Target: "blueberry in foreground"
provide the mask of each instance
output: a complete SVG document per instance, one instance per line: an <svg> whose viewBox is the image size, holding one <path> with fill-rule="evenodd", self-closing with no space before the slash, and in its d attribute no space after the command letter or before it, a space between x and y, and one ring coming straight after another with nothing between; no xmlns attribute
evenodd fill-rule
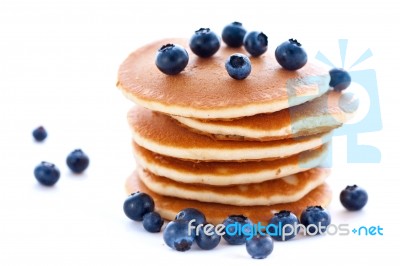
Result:
<svg viewBox="0 0 400 266"><path fill-rule="evenodd" d="M307 229L307 234L312 235L323 233L326 231L326 227L331 223L331 219L330 215L325 209L320 206L309 206L301 213L300 220L301 224L303 224Z"/></svg>
<svg viewBox="0 0 400 266"><path fill-rule="evenodd" d="M222 32L222 40L230 47L238 48L239 47L243 45L244 35L245 37L246 31L246 30L240 22L233 22L224 27L224 28Z"/></svg>
<svg viewBox="0 0 400 266"><path fill-rule="evenodd" d="M368 200L368 195L366 191L362 188L357 186L358 185L354 185L352 186L348 186L343 190L341 191L340 196L340 200L343 206L347 209L351 211L355 211L360 210L365 206Z"/></svg>
<svg viewBox="0 0 400 266"><path fill-rule="evenodd" d="M197 244L201 249L206 250L210 250L215 248L220 243L221 237L220 235L216 233L215 228L212 224L205 224L205 225L201 227L198 231L198 235L197 232L195 238Z"/></svg>
<svg viewBox="0 0 400 266"><path fill-rule="evenodd" d="M193 53L200 57L201 57L205 58L210 57L216 53L219 50L220 46L220 41L217 35L212 31L208 28L200 28L199 30L195 31L194 35L191 38L189 42L190 49L191 49Z"/></svg>
<svg viewBox="0 0 400 266"><path fill-rule="evenodd" d="M223 237L227 242L228 244L233 245L240 245L245 244L246 240L252 233L252 228L253 224L252 221L245 216L241 215L231 215L223 221L223 225L225 225L225 233Z"/></svg>
<svg viewBox="0 0 400 266"><path fill-rule="evenodd" d="M177 220L184 220L188 222L191 222L193 219L192 225L196 226L200 224L205 224L206 222L206 218L204 214L200 211L198 209L192 208L185 208L178 213L175 218Z"/></svg>
<svg viewBox="0 0 400 266"><path fill-rule="evenodd" d="M225 67L229 75L233 78L238 80L242 80L246 78L251 72L251 62L248 57L242 54L238 53L232 55L227 59L225 63Z"/></svg>
<svg viewBox="0 0 400 266"><path fill-rule="evenodd" d="M246 240L246 249L250 256L255 259L263 259L265 258L272 253L274 246L274 244L272 238L268 235L255 235L254 237L248 240Z"/></svg>
<svg viewBox="0 0 400 266"><path fill-rule="evenodd" d="M47 132L43 126L41 126L37 127L37 128L33 130L32 134L35 140L39 142L40 142L46 139L47 135Z"/></svg>
<svg viewBox="0 0 400 266"><path fill-rule="evenodd" d="M150 213L146 213L143 217L143 227L144 227L146 231L154 233L159 232L160 232L164 222L163 218L161 217L159 213L155 212L148 212Z"/></svg>
<svg viewBox="0 0 400 266"><path fill-rule="evenodd" d="M194 231L189 232L188 228L189 223L184 220L176 220L168 223L163 233L163 238L165 243L170 247L175 250L180 251L186 251L190 249L192 245L195 240Z"/></svg>
<svg viewBox="0 0 400 266"><path fill-rule="evenodd" d="M48 186L53 186L58 181L60 176L60 171L54 164L47 162L42 161L39 165L35 167L34 171L34 175L38 182L43 185Z"/></svg>
<svg viewBox="0 0 400 266"><path fill-rule="evenodd" d="M274 215L270 220L268 224L270 235L274 240L282 241L286 241L291 239L295 237L296 235L296 226L299 222L298 218L291 212L286 210L283 210L279 212L274 214ZM281 230L276 231L281 226ZM280 235L280 231L282 232Z"/></svg>
<svg viewBox="0 0 400 266"><path fill-rule="evenodd" d="M330 77L330 81L329 86L333 88L335 91L339 91L339 92L347 88L348 88L351 83L351 77L348 72L343 69L335 68L329 71Z"/></svg>
<svg viewBox="0 0 400 266"><path fill-rule="evenodd" d="M275 51L275 55L276 59L281 66L285 69L290 70L297 70L301 68L306 64L308 59L307 54L300 43L295 39L290 39L284 42L277 47Z"/></svg>
<svg viewBox="0 0 400 266"><path fill-rule="evenodd" d="M133 220L138 221L142 221L145 214L149 213L154 211L154 201L151 196L145 193L141 192L138 192L131 194L125 201L123 205L123 210L127 217Z"/></svg>
<svg viewBox="0 0 400 266"><path fill-rule="evenodd" d="M185 69L187 65L189 60L189 56L186 50L182 46L175 44L166 44L161 47L157 52L156 56L156 60L155 62L158 69L165 74L170 75L174 75L178 74Z"/></svg>
<svg viewBox="0 0 400 266"><path fill-rule="evenodd" d="M247 52L251 54L253 57L257 57L261 55L267 51L268 45L268 37L262 32L257 31L254 31L247 33L244 38L244 46Z"/></svg>
<svg viewBox="0 0 400 266"><path fill-rule="evenodd" d="M75 173L81 173L85 170L86 170L89 165L89 158L81 149L77 149L73 151L67 156L66 162L71 171Z"/></svg>

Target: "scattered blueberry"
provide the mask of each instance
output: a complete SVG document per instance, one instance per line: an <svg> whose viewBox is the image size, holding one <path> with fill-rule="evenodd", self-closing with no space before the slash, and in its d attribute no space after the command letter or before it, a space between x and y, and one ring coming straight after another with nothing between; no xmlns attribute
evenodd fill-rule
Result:
<svg viewBox="0 0 400 266"><path fill-rule="evenodd" d="M249 220L246 216L240 215L231 215L223 221L223 225L225 225L225 233L222 237L231 245L240 245L245 243L246 242L246 238L252 234L252 225L253 225L250 219ZM240 233L239 235L239 231L240 229Z"/></svg>
<svg viewBox="0 0 400 266"><path fill-rule="evenodd" d="M123 209L127 217L133 220L137 221L141 221L143 220L143 216L148 213L154 211L154 202L152 198L148 194L140 192L138 192L131 194L125 201L123 207Z"/></svg>
<svg viewBox="0 0 400 266"><path fill-rule="evenodd" d="M195 31L194 35L192 36L190 40L189 45L191 49L197 56L205 58L210 57L216 53L220 47L220 41L217 35L212 31L208 28L200 28L199 30Z"/></svg>
<svg viewBox="0 0 400 266"><path fill-rule="evenodd" d="M233 78L239 80L245 79L250 73L251 71L251 63L248 57L242 54L238 53L232 55L226 60L225 67L229 75Z"/></svg>
<svg viewBox="0 0 400 266"><path fill-rule="evenodd" d="M303 224L307 229L307 233L311 235L315 235L318 234L323 233L326 231L326 227L331 223L331 219L330 215L325 209L320 206L309 206L301 213L300 220L301 224Z"/></svg>
<svg viewBox="0 0 400 266"><path fill-rule="evenodd" d="M168 223L163 233L163 238L165 243L170 247L175 250L180 251L186 251L190 249L192 245L195 240L194 231L189 232L188 225L189 225L188 221L182 220L176 220Z"/></svg>
<svg viewBox="0 0 400 266"><path fill-rule="evenodd" d="M89 158L81 149L77 149L73 151L67 156L66 162L71 171L75 173L81 173L88 167L89 163Z"/></svg>
<svg viewBox="0 0 400 266"><path fill-rule="evenodd" d="M200 211L194 208L187 208L182 210L176 215L175 219L178 220L185 220L185 221L189 222L192 220L196 220L191 224L195 226L196 226L200 224L204 224L206 223L206 219L204 214Z"/></svg>
<svg viewBox="0 0 400 266"><path fill-rule="evenodd" d="M279 212L274 214L274 215L270 220L268 225L269 227L270 236L275 240L282 241L290 240L296 236L296 226L299 222L298 218L291 212L286 210L283 210ZM283 233L279 234L281 230L276 231L280 226L282 230L282 232ZM284 228L282 228L286 225L291 225ZM273 225L275 226L270 226Z"/></svg>
<svg viewBox="0 0 400 266"><path fill-rule="evenodd" d="M47 136L47 132L43 126L39 126L39 127L33 130L32 134L35 140L39 142L43 141Z"/></svg>
<svg viewBox="0 0 400 266"><path fill-rule="evenodd" d="M199 247L204 250L210 250L215 248L219 244L221 239L221 235L217 234L215 230L215 227L211 224L205 224L205 225L200 228L199 227L198 233L195 237L196 242Z"/></svg>
<svg viewBox="0 0 400 266"><path fill-rule="evenodd" d="M340 196L340 200L343 206L347 209L351 211L355 211L360 210L365 206L368 200L368 195L366 191L356 185L352 185L354 186L348 186L343 190L341 191Z"/></svg>
<svg viewBox="0 0 400 266"><path fill-rule="evenodd" d="M247 33L245 37L244 38L244 46L247 52L249 52L253 57L257 57L261 55L267 51L268 45L268 38L263 32L253 31L248 33Z"/></svg>
<svg viewBox="0 0 400 266"><path fill-rule="evenodd" d="M144 215L143 218L143 227L149 232L155 233L156 232L160 232L163 224L164 224L164 220L162 218L159 213L152 211L154 212L149 212Z"/></svg>
<svg viewBox="0 0 400 266"><path fill-rule="evenodd" d="M335 69L330 70L329 72L331 80L330 81L329 86L334 88L335 91L339 91L339 92L347 88L351 83L351 77L348 72L343 69L333 68Z"/></svg>
<svg viewBox="0 0 400 266"><path fill-rule="evenodd" d="M297 70L303 67L307 62L308 57L305 50L301 46L301 45L297 40L293 39L289 39L289 40L284 42L277 47L275 51L275 55L276 59L280 65L284 68L288 70Z"/></svg>
<svg viewBox="0 0 400 266"><path fill-rule="evenodd" d="M246 240L246 249L250 256L255 259L263 259L265 258L272 253L274 246L274 245L273 241L271 237L267 235L261 235L257 234L252 238L248 240Z"/></svg>
<svg viewBox="0 0 400 266"><path fill-rule="evenodd" d="M246 30L240 22L234 22L230 24L226 26L225 26L222 32L222 39L228 46L237 48L238 47L242 46L243 44L244 37L246 33Z"/></svg>
<svg viewBox="0 0 400 266"><path fill-rule="evenodd" d="M34 171L34 175L40 184L47 186L52 186L58 181L60 176L60 172L58 168L53 164L48 162L42 162L37 166L35 167Z"/></svg>
<svg viewBox="0 0 400 266"><path fill-rule="evenodd" d="M181 72L187 65L189 60L189 56L186 50L182 46L175 44L166 44L161 47L158 51L156 55L156 65L161 72L168 75L175 75Z"/></svg>

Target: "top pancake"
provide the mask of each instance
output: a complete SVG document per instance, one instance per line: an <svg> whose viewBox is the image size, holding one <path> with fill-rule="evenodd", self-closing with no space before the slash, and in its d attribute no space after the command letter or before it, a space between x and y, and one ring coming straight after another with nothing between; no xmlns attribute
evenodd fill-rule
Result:
<svg viewBox="0 0 400 266"><path fill-rule="evenodd" d="M295 71L289 71L282 68L271 53L266 53L258 58L250 57L252 65L252 71L247 79L239 81L232 78L227 74L224 64L227 58L234 53L248 54L243 48L230 48L222 45L218 52L210 58L201 58L193 54L188 46L188 39L165 39L143 46L128 56L119 69L117 85L127 97L142 106L153 110L173 115L206 119L225 119L243 117L263 113L269 113L277 111L306 102L320 96L328 90L330 78L326 69L309 61L302 69ZM171 76L166 75L159 71L155 64L155 56L158 49L163 45L168 43L179 44L185 47L189 55L189 62L184 71L177 75Z"/></svg>

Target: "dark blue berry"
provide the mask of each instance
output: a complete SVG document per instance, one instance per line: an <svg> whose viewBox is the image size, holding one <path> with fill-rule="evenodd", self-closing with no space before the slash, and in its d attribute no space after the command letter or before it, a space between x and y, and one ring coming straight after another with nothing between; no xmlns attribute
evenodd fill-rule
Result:
<svg viewBox="0 0 400 266"><path fill-rule="evenodd" d="M237 48L238 47L242 46L243 44L244 37L246 33L246 29L242 26L242 23L238 22L234 22L230 24L226 26L225 26L222 32L222 39L228 46Z"/></svg>
<svg viewBox="0 0 400 266"><path fill-rule="evenodd" d="M303 67L307 62L308 58L306 52L298 41L294 39L290 39L284 42L277 47L275 51L275 55L276 59L281 66L285 69L290 70L297 70Z"/></svg>
<svg viewBox="0 0 400 266"><path fill-rule="evenodd" d="M188 221L182 220L176 220L168 223L163 233L163 238L165 243L170 247L175 250L180 251L186 251L190 249L195 239L194 231L190 231L188 225L189 225Z"/></svg>
<svg viewBox="0 0 400 266"><path fill-rule="evenodd" d="M206 219L204 214L200 211L194 208L187 208L182 210L176 215L175 219L178 220L184 220L188 222L190 222L193 220L194 220L191 224L195 226L199 225L200 224L204 224L206 223Z"/></svg>
<svg viewBox="0 0 400 266"><path fill-rule="evenodd" d="M146 213L143 217L143 227L149 232L155 233L156 232L160 232L163 224L164 224L164 220L162 218L159 213L155 212L148 212L150 213Z"/></svg>
<svg viewBox="0 0 400 266"><path fill-rule="evenodd" d="M221 235L217 234L215 230L215 227L211 224L205 224L205 225L200 228L199 227L198 233L195 238L197 244L201 249L205 250L209 250L213 249L219 244L221 239Z"/></svg>
<svg viewBox="0 0 400 266"><path fill-rule="evenodd" d="M66 162L71 171L75 173L81 173L88 167L89 163L89 158L81 149L77 149L73 151L67 156Z"/></svg>
<svg viewBox="0 0 400 266"><path fill-rule="evenodd" d="M156 55L156 59L155 63L159 70L165 74L170 75L175 75L179 73L184 70L187 65L189 60L189 56L186 50L182 46L175 44L166 44L161 47L158 51Z"/></svg>
<svg viewBox="0 0 400 266"><path fill-rule="evenodd" d="M297 224L299 224L299 220L298 219L292 212L284 210L283 210L279 212L274 214L274 215L270 220L268 224L270 235L274 240L283 241L289 240L295 237L296 236ZM287 225L286 227L284 226Z"/></svg>
<svg viewBox="0 0 400 266"><path fill-rule="evenodd" d="M47 186L52 186L58 181L60 176L60 172L58 168L53 164L48 162L41 162L34 170L34 175L40 184Z"/></svg>
<svg viewBox="0 0 400 266"><path fill-rule="evenodd" d="M239 80L245 79L250 73L251 71L251 63L248 57L242 54L238 53L232 55L226 60L225 67L229 75L233 78Z"/></svg>
<svg viewBox="0 0 400 266"><path fill-rule="evenodd" d="M318 234L323 233L326 231L326 227L331 223L331 218L329 214L325 209L320 206L309 206L301 213L300 220L301 224L305 226L307 230L307 234L314 235Z"/></svg>
<svg viewBox="0 0 400 266"><path fill-rule="evenodd" d="M149 213L154 211L154 202L152 198L152 197L145 193L140 192L136 192L136 193L131 194L125 201L123 205L123 210L127 217L133 220L138 221L142 221L145 214Z"/></svg>
<svg viewBox="0 0 400 266"><path fill-rule="evenodd" d="M231 215L223 221L223 225L225 226L225 233L222 237L231 245L240 245L245 243L247 238L252 235L252 225L253 225L250 219L249 220L246 216L240 215Z"/></svg>
<svg viewBox="0 0 400 266"><path fill-rule="evenodd" d="M330 77L331 78L330 81L329 86L333 88L334 88L335 91L341 91L347 88L351 83L351 77L348 72L343 69L333 68L335 69L333 69L329 71Z"/></svg>
<svg viewBox="0 0 400 266"><path fill-rule="evenodd" d="M244 46L247 52L249 52L253 57L257 57L261 55L267 51L268 45L268 38L263 32L253 31L248 33L247 33L245 37L244 38Z"/></svg>
<svg viewBox="0 0 400 266"><path fill-rule="evenodd" d="M47 132L43 126L39 126L39 127L33 130L32 134L35 140L39 142L43 141L47 136Z"/></svg>
<svg viewBox="0 0 400 266"><path fill-rule="evenodd" d="M255 259L263 259L265 258L272 253L274 246L274 245L273 241L271 237L267 235L255 235L254 237L248 240L246 240L246 249L250 256Z"/></svg>
<svg viewBox="0 0 400 266"><path fill-rule="evenodd" d="M189 45L194 54L198 55L197 56L205 58L210 57L216 53L220 47L220 41L217 35L212 31L208 28L200 28L199 30L195 31L194 35L190 38Z"/></svg>
<svg viewBox="0 0 400 266"><path fill-rule="evenodd" d="M347 209L351 211L355 211L360 210L365 206L368 200L368 195L366 191L356 185L352 185L354 186L348 186L343 190L341 191L340 196L340 200L343 206Z"/></svg>

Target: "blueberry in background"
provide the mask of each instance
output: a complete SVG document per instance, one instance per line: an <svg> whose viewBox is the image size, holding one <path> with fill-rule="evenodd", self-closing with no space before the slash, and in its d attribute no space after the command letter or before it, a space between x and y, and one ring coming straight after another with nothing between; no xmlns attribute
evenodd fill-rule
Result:
<svg viewBox="0 0 400 266"><path fill-rule="evenodd" d="M77 149L73 151L67 156L67 157L66 161L67 165L71 171L78 174L83 172L89 165L89 158L81 149Z"/></svg>
<svg viewBox="0 0 400 266"><path fill-rule="evenodd" d="M200 224L205 224L206 222L206 218L204 214L200 211L198 209L192 208L186 208L182 210L176 215L175 220L184 220L188 222L191 222L191 220L196 220L191 224L194 226L196 226Z"/></svg>
<svg viewBox="0 0 400 266"><path fill-rule="evenodd" d="M303 224L307 229L307 233L311 234L309 235L314 235L318 234L323 233L326 231L326 227L331 223L331 219L330 215L325 209L320 206L309 206L301 213L300 220L301 224Z"/></svg>
<svg viewBox="0 0 400 266"><path fill-rule="evenodd" d="M157 52L156 56L156 60L155 62L158 69L165 74L170 75L175 75L179 73L184 70L187 65L189 60L189 56L185 48L177 44L166 44L161 47Z"/></svg>
<svg viewBox="0 0 400 266"><path fill-rule="evenodd" d="M230 47L238 48L239 47L243 45L244 36L246 35L246 30L240 22L233 22L224 27L224 28L222 32L222 40Z"/></svg>
<svg viewBox="0 0 400 266"><path fill-rule="evenodd" d="M135 221L142 221L145 214L149 213L154 211L154 201L151 196L145 193L141 192L137 192L132 194L124 201L123 208L124 212L127 217Z"/></svg>
<svg viewBox="0 0 400 266"><path fill-rule="evenodd" d="M175 220L170 222L169 222L164 230L163 235L164 242L171 248L178 251L186 251L190 249L195 239L194 231L188 231L189 225L188 221L184 220Z"/></svg>
<svg viewBox="0 0 400 266"><path fill-rule="evenodd" d="M308 59L307 54L300 43L295 39L290 39L284 42L277 47L275 51L275 56L277 61L284 69L291 70L297 70L301 68L306 64Z"/></svg>
<svg viewBox="0 0 400 266"><path fill-rule="evenodd" d="M48 135L46 129L42 126L40 126L36 128L32 131L32 134L34 138L36 141L40 142L46 139L47 135Z"/></svg>
<svg viewBox="0 0 400 266"><path fill-rule="evenodd" d="M54 164L47 162L42 161L39 165L35 167L34 171L34 175L38 182L43 185L48 186L53 186L58 181L60 176L60 171Z"/></svg>
<svg viewBox="0 0 400 266"><path fill-rule="evenodd" d="M252 225L253 225L252 221L245 216L241 215L231 215L223 221L223 225L225 225L225 231L226 231L223 237L226 240L228 244L233 245L240 245L245 244L246 240L248 237L252 232ZM235 232L236 228L231 225L236 225L234 224L239 224L242 229L244 225L245 227L243 231L245 232ZM229 231L232 234L228 234Z"/></svg>
<svg viewBox="0 0 400 266"><path fill-rule="evenodd" d="M161 217L159 213L153 211L146 213L143 217L143 227L144 227L146 231L153 233L160 232L164 222L163 218Z"/></svg>
<svg viewBox="0 0 400 266"><path fill-rule="evenodd" d="M246 78L251 72L251 63L250 59L246 56L242 54L238 53L232 55L227 59L225 63L225 67L229 75L233 78L238 80L242 80Z"/></svg>
<svg viewBox="0 0 400 266"><path fill-rule="evenodd" d="M217 234L215 230L215 227L211 224L205 224L205 225L201 227L195 237L196 242L199 247L204 250L209 250L213 249L219 245L221 239L221 235Z"/></svg>
<svg viewBox="0 0 400 266"><path fill-rule="evenodd" d="M361 188L356 185L352 185L354 186L348 186L343 190L341 191L340 196L340 200L343 206L348 210L353 211L357 211L362 209L366 204L368 200L368 195L366 191L362 188Z"/></svg>
<svg viewBox="0 0 400 266"><path fill-rule="evenodd" d="M330 81L329 86L333 88L335 91L339 91L339 92L347 88L348 88L351 83L351 77L348 72L343 69L336 68L329 70L330 77Z"/></svg>
<svg viewBox="0 0 400 266"><path fill-rule="evenodd" d="M220 41L218 36L212 31L208 28L200 28L199 30L195 31L194 35L191 38L189 42L190 49L191 49L193 53L200 57L201 57L205 58L210 57L216 53L219 50L220 46Z"/></svg>
<svg viewBox="0 0 400 266"><path fill-rule="evenodd" d="M257 234L252 238L248 240L246 240L246 249L250 256L255 259L263 259L265 258L272 253L274 246L274 244L272 238L268 235L261 235Z"/></svg>
<svg viewBox="0 0 400 266"><path fill-rule="evenodd" d="M244 46L247 52L251 54L253 57L257 57L261 55L267 51L268 45L268 37L262 32L257 31L254 31L247 33L244 38Z"/></svg>
<svg viewBox="0 0 400 266"><path fill-rule="evenodd" d="M274 240L282 241L286 241L291 239L295 237L296 235L296 226L299 222L298 218L291 212L286 210L283 210L279 212L274 214L274 215L270 220L268 224L270 235ZM279 227L280 226L282 227L282 235L279 235L279 232L276 232L275 228ZM286 227L284 230L283 227L286 225L290 225L292 227ZM283 230L285 232L285 236L283 235ZM270 226L270 225L274 225L275 227Z"/></svg>

